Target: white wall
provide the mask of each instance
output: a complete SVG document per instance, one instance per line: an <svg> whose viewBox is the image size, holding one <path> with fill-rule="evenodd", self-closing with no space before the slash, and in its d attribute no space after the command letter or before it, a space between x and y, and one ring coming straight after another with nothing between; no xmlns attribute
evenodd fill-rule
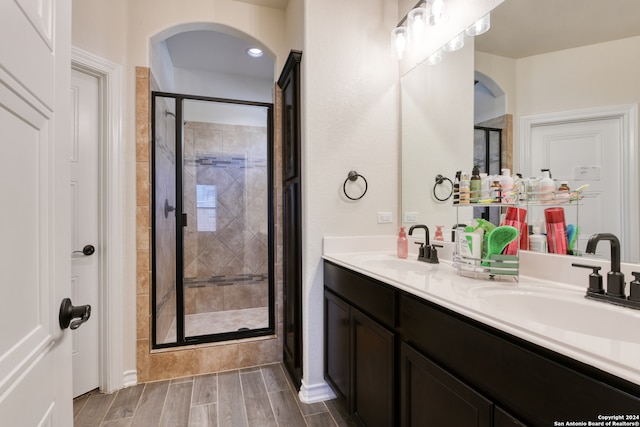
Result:
<svg viewBox="0 0 640 427"><path fill-rule="evenodd" d="M304 52L302 60L303 80L302 84L304 108L303 117L303 275L304 281L303 302L304 354L302 399L313 399L314 388L325 384L323 377L323 305L322 236L394 234L397 228L397 211L399 188L399 111L398 65L389 52L389 35L397 20L397 5L389 0L325 0L305 2ZM349 201L342 193L342 185L350 170L356 170L368 180L368 193L359 201ZM394 224L377 225L377 211L393 211Z"/></svg>
<svg viewBox="0 0 640 427"><path fill-rule="evenodd" d="M182 93L175 89L175 77L174 66L165 40L151 46L150 64L150 68L160 91Z"/></svg>
<svg viewBox="0 0 640 427"><path fill-rule="evenodd" d="M185 94L250 101L272 103L273 101L273 85L274 79L268 80L264 79L261 81L253 77L244 76L236 74L220 73L208 71L179 68L174 68L174 84L175 92Z"/></svg>

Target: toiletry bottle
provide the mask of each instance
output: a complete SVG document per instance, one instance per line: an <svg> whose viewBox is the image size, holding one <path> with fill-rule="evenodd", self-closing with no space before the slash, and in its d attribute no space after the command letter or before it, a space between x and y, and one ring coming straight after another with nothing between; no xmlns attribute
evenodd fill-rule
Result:
<svg viewBox="0 0 640 427"><path fill-rule="evenodd" d="M455 177L453 185L453 204L459 204L459 197L460 185L461 171L457 171L455 175Z"/></svg>
<svg viewBox="0 0 640 427"><path fill-rule="evenodd" d="M529 236L529 250L533 252L543 253L547 253L547 241L546 236L542 235L540 226L532 226L532 232L533 234Z"/></svg>
<svg viewBox="0 0 640 427"><path fill-rule="evenodd" d="M503 251L503 254L508 255L518 255L518 248L523 249L522 244L524 241L526 246L528 246L528 227L526 220L527 210L522 208L518 208L511 206L507 208L504 224L500 225L508 225L517 229L519 233L519 238L509 243Z"/></svg>
<svg viewBox="0 0 640 427"><path fill-rule="evenodd" d="M510 169L501 169L502 174L500 176L500 184L502 191L502 203L515 203L515 198L513 192L513 187L514 181L510 174Z"/></svg>
<svg viewBox="0 0 640 427"><path fill-rule="evenodd" d="M462 257L465 263L474 265L477 264L480 259L482 246L482 237L480 233L475 233L472 226L467 226L464 231L458 231L458 243L459 253Z"/></svg>
<svg viewBox="0 0 640 427"><path fill-rule="evenodd" d="M490 196L493 200L493 202L498 203L500 203L502 198L501 186L500 185L499 180L494 180L490 188Z"/></svg>
<svg viewBox="0 0 640 427"><path fill-rule="evenodd" d="M479 174L479 168L477 165L473 167L472 174L470 181L470 198L472 203L477 203L481 198L482 182L481 178Z"/></svg>
<svg viewBox="0 0 640 427"><path fill-rule="evenodd" d="M481 200L484 200L489 199L490 195L490 191L491 181L487 174L488 173L480 173L481 183L481 192L480 196Z"/></svg>
<svg viewBox="0 0 640 427"><path fill-rule="evenodd" d="M470 202L470 183L468 175L469 174L463 173L462 178L460 182L460 204L469 204Z"/></svg>
<svg viewBox="0 0 640 427"><path fill-rule="evenodd" d="M547 169L541 169L543 176L538 185L538 200L543 204L553 204L555 185L550 175L550 171Z"/></svg>
<svg viewBox="0 0 640 427"><path fill-rule="evenodd" d="M538 199L538 193L537 195L539 180L537 177L530 177L527 181L525 191L527 195L527 199L530 201L534 201Z"/></svg>
<svg viewBox="0 0 640 427"><path fill-rule="evenodd" d="M436 225L436 230L434 234L433 240L444 241L443 231L442 230L444 226L440 225Z"/></svg>
<svg viewBox="0 0 640 427"><path fill-rule="evenodd" d="M568 254L568 245L566 231L565 217L563 208L556 207L554 208L548 208L544 210L547 233L547 247L549 253L564 254Z"/></svg>
<svg viewBox="0 0 640 427"><path fill-rule="evenodd" d="M405 259L408 255L408 241L404 226L401 226L399 234L397 240L397 254L398 258Z"/></svg>
<svg viewBox="0 0 640 427"><path fill-rule="evenodd" d="M570 189L568 185L568 181L561 181L557 191L556 194L557 198L559 202L563 202L567 201L570 197Z"/></svg>

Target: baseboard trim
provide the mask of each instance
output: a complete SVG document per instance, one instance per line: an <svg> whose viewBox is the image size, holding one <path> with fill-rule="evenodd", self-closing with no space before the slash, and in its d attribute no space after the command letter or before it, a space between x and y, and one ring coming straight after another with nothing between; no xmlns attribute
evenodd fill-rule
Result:
<svg viewBox="0 0 640 427"><path fill-rule="evenodd" d="M308 404L320 402L336 398L336 396L330 386L325 382L309 385L305 383L303 378L301 382L301 387L298 395L301 402Z"/></svg>
<svg viewBox="0 0 640 427"><path fill-rule="evenodd" d="M137 375L137 370L128 370L130 371L125 371L123 374L123 385L126 389L126 387L130 387L138 384Z"/></svg>

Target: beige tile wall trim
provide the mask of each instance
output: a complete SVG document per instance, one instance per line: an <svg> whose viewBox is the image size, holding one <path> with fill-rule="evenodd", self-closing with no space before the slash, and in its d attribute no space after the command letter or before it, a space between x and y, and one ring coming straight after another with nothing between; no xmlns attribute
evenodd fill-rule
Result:
<svg viewBox="0 0 640 427"><path fill-rule="evenodd" d="M150 130L151 122L150 101L152 76L148 67L136 67L136 192L137 298L136 302L137 316L137 369L139 382L153 381L229 370L277 362L282 360L282 265L282 254L281 151L282 143L281 128L280 91L274 84L274 163L275 181L274 198L276 223L274 229L275 243L276 327L277 334L272 337L260 337L255 339L186 347L152 352L150 345L151 315L150 281L151 203L150 191L151 185L150 151L151 134Z"/></svg>

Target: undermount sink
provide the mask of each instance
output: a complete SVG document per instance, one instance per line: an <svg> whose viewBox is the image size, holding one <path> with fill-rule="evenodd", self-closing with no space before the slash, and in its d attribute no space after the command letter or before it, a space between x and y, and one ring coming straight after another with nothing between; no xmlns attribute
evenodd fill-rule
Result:
<svg viewBox="0 0 640 427"><path fill-rule="evenodd" d="M636 343L640 345L640 311L616 306L605 303L588 300L577 292L560 292L543 289L523 289L515 290L489 290L477 296L484 303L490 305L492 311L504 318L512 319L518 322L527 322L590 336Z"/></svg>
<svg viewBox="0 0 640 427"><path fill-rule="evenodd" d="M432 264L420 261L414 258L401 259L391 254L377 254L373 255L360 255L357 260L358 264L372 270L389 270L404 271L421 272L433 270L436 264Z"/></svg>

